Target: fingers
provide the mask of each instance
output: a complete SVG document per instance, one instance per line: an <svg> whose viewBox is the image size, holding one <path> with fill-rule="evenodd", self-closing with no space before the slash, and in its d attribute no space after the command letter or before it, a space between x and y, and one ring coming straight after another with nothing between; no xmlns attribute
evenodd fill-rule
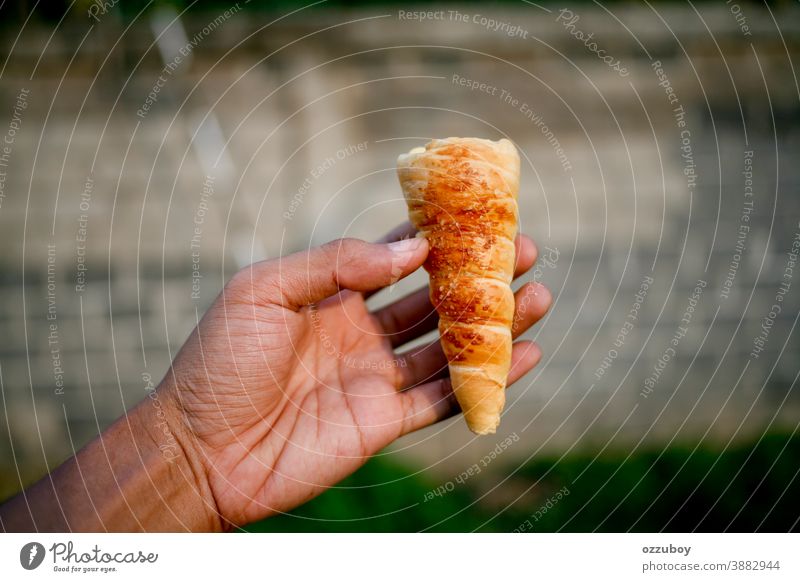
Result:
<svg viewBox="0 0 800 582"><path fill-rule="evenodd" d="M389 338L393 347L402 345L435 329L438 323L438 316L429 298L429 288L425 287L373 313ZM538 255L537 247L531 239L524 235L518 235L515 240L516 256L514 279L519 277L530 269L534 264ZM400 227L394 231L399 231Z"/></svg>
<svg viewBox="0 0 800 582"><path fill-rule="evenodd" d="M397 358L398 364L397 368L398 374L398 387L403 389L430 381L436 378L445 376L448 370L447 365L448 363L439 339L430 342L401 354Z"/></svg>
<svg viewBox="0 0 800 582"><path fill-rule="evenodd" d="M417 231L410 222L406 221L393 229L377 241L378 244L386 244L404 240L406 239L415 238ZM365 299L371 297L374 293L378 292L380 288L368 291L363 293Z"/></svg>
<svg viewBox="0 0 800 582"><path fill-rule="evenodd" d="M437 328L439 318L429 298L429 288L426 286L377 311L373 314L377 319L381 328L390 341L393 348L400 346Z"/></svg>
<svg viewBox="0 0 800 582"><path fill-rule="evenodd" d="M537 282L526 282L515 294L515 313L512 322L512 336L516 338L527 330L534 324L543 318L549 309L552 303L552 295L548 288L542 284Z"/></svg>
<svg viewBox="0 0 800 582"><path fill-rule="evenodd" d="M403 353L398 356L398 369L400 387L405 388L430 381L445 374L447 370L447 361L439 340L436 340ZM546 287L540 283L528 282L515 293L515 313L512 322L512 337L517 338L546 314L552 302L552 295Z"/></svg>
<svg viewBox="0 0 800 582"><path fill-rule="evenodd" d="M538 256L538 249L532 240L528 236L519 234L515 239L516 260L515 267L515 278L519 276L531 268L535 263ZM410 222L406 221L397 226L385 235L376 241L379 244L384 244L415 237L417 233L416 229Z"/></svg>
<svg viewBox="0 0 800 582"><path fill-rule="evenodd" d="M413 238L386 244L372 244L356 239L341 239L307 251L293 254L274 261L266 261L252 266L251 274L270 282L282 306L295 310L303 306L318 302L344 289L365 292L389 285L406 276L421 266L427 256L428 244L424 238Z"/></svg>
<svg viewBox="0 0 800 582"><path fill-rule="evenodd" d="M529 236L522 234L518 234L514 241L515 245L516 257L514 277L515 279L529 270L535 263L538 257L538 248Z"/></svg>
<svg viewBox="0 0 800 582"><path fill-rule="evenodd" d="M397 395L403 400L405 415L402 430L402 435L410 433L450 417L461 412L452 389L449 378L439 379ZM527 341L521 341L514 344L512 352L512 365L508 376L507 385L511 385L537 365L541 359L542 354L540 348L535 343Z"/></svg>

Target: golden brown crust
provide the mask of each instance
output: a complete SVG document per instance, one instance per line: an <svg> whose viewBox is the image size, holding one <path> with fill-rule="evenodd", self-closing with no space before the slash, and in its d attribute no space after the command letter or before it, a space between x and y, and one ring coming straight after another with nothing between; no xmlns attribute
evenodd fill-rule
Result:
<svg viewBox="0 0 800 582"><path fill-rule="evenodd" d="M398 174L408 206L411 222L429 241L430 251L424 267L430 273L431 299L440 316L439 328L443 347L448 359L453 388L470 429L479 434L494 433L504 404L504 390L511 359L511 328L515 301L509 285L513 275L515 255L513 241L517 228L517 195L519 183L519 158L515 147L508 140L492 141L473 138L448 138L431 142L424 148L417 148L398 158Z"/></svg>

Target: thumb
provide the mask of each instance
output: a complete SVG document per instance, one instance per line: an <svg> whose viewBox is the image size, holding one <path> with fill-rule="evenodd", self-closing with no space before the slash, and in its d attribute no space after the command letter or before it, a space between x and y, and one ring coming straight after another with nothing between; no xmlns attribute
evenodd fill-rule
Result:
<svg viewBox="0 0 800 582"><path fill-rule="evenodd" d="M424 238L418 237L385 244L373 244L357 239L342 239L279 259L277 275L283 306L296 310L303 306L318 302L344 289L361 292L373 291L394 283L419 268L428 255L428 241Z"/></svg>

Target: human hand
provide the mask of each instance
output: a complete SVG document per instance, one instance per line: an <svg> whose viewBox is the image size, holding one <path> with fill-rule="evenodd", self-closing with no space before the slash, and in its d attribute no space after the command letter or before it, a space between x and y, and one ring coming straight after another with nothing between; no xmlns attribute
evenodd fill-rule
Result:
<svg viewBox="0 0 800 582"><path fill-rule="evenodd" d="M173 430L202 476L213 499L207 502L224 526L241 525L297 507L353 472L372 455L401 436L439 421L459 412L447 375L447 362L438 340L411 350L396 352L402 345L436 328L438 320L425 288L376 311L369 312L364 297L419 269L428 254L425 238L399 239L415 232L406 224L377 245L348 238L278 259L260 262L240 271L229 282L180 351L158 392L176 410ZM541 318L550 306L551 294L539 283L527 283L516 293L515 338ZM520 341L514 345L509 385L536 366L542 354L533 342ZM522 235L516 239L517 277L531 268L538 254L532 241ZM525 307L520 309L521 297L526 296Z"/></svg>

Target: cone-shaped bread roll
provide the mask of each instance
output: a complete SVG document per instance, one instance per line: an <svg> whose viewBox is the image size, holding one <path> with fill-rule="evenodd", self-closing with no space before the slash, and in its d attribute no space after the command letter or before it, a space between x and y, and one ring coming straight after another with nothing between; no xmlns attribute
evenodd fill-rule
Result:
<svg viewBox="0 0 800 582"><path fill-rule="evenodd" d="M514 297L509 285L513 276L515 256L514 239L517 228L517 203L520 163L516 148L507 140L493 141L474 138L448 138L431 142L425 147L416 148L398 158L398 176L408 205L410 221L429 242L430 251L424 266L430 276L430 297L440 316L439 327L441 342L448 360L453 388L469 428L477 434L495 433L505 401L505 388L511 360Z"/></svg>

